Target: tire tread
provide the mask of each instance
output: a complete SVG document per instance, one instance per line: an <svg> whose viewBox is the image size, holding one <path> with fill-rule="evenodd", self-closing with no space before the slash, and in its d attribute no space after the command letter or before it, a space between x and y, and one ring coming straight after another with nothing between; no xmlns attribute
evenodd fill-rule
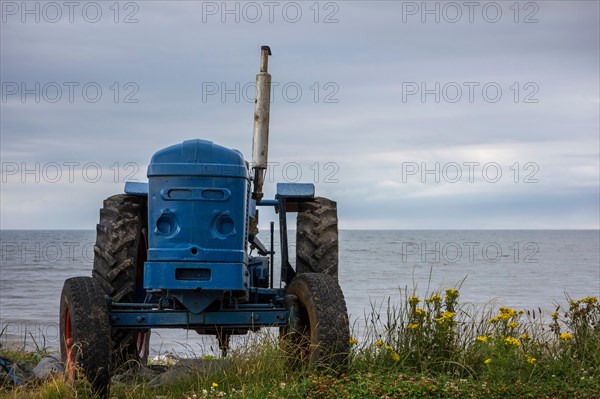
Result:
<svg viewBox="0 0 600 399"><path fill-rule="evenodd" d="M349 344L350 336L347 309L343 293L337 281L331 276L321 273L305 273L296 276L287 289L287 293L297 297L300 305L306 310L309 320L300 320L300 325L304 325L308 322L310 326L310 340L311 347L310 362L338 369L346 367L350 349Z"/></svg>
<svg viewBox="0 0 600 399"><path fill-rule="evenodd" d="M61 295L60 314L61 338L60 342L62 361L66 361L66 351L64 327L67 306L70 314L73 338L75 343L74 350L76 351L74 356L76 363L90 383L95 394L102 399L108 395L110 380L111 352L110 341L110 327L107 308L102 287L92 277L74 277L65 281Z"/></svg>
<svg viewBox="0 0 600 399"><path fill-rule="evenodd" d="M94 251L93 277L98 280L104 291L115 302L135 302L135 282L138 248L147 228L147 199L143 197L120 194L106 198L100 211L100 219L96 229L97 233ZM139 359L137 355L135 330L112 329L112 335L113 363L117 366L131 359L144 362L146 359Z"/></svg>
<svg viewBox="0 0 600 399"><path fill-rule="evenodd" d="M308 273L323 273L331 276L337 281L338 275L338 253L339 249L338 234L337 203L326 198L317 197L300 204L297 220L296 247L296 270L297 274Z"/></svg>

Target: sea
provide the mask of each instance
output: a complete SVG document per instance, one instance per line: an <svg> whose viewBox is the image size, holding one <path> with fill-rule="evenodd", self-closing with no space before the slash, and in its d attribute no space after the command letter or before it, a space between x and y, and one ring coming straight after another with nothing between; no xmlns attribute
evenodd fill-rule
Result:
<svg viewBox="0 0 600 399"><path fill-rule="evenodd" d="M339 245L339 281L345 297L354 334L360 339L365 322L375 311L384 317L389 306L396 306L405 295L425 296L446 288L459 288L461 304L472 304L478 307L502 306L551 314L559 305L565 306L570 298L577 299L589 296L600 296L600 230L341 230ZM59 344L58 318L60 294L65 279L76 276L91 276L95 230L1 230L0 235L0 344L57 351ZM199 356L217 353L215 337L200 336L195 331L159 329L151 331L151 356L174 354L180 356ZM295 232L290 230L290 254L293 262ZM275 285L279 284L279 273L274 274ZM260 239L269 246L269 236Z"/></svg>

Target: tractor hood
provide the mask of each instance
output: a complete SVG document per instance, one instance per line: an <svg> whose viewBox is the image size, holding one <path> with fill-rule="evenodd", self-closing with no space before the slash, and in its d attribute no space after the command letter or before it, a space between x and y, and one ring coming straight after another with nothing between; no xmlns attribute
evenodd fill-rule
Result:
<svg viewBox="0 0 600 399"><path fill-rule="evenodd" d="M239 151L227 148L217 145L210 141L196 139L185 141L181 143L165 148L155 153L152 158L147 173L147 177L160 176L192 176L215 177L239 177L249 179L247 167L242 155Z"/></svg>

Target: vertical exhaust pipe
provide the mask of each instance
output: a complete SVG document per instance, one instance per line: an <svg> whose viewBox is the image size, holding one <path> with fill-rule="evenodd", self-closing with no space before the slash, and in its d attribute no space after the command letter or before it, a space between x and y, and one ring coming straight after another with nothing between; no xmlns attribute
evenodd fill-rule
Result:
<svg viewBox="0 0 600 399"><path fill-rule="evenodd" d="M260 70L256 77L256 92L253 135L252 165L254 177L254 186L252 196L257 202L261 200L263 196L262 191L268 159L269 118L270 108L271 76L268 72L268 57L272 54L269 46L262 46L261 51Z"/></svg>

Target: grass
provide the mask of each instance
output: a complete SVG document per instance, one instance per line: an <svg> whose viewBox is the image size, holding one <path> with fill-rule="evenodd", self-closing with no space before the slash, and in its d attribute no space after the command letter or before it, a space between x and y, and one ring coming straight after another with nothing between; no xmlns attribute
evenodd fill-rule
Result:
<svg viewBox="0 0 600 399"><path fill-rule="evenodd" d="M199 398L402 398L598 398L600 390L600 307L596 296L573 300L567 297L567 305L546 316L540 311L528 311L488 306L481 308L460 304L458 290L449 289L420 296L403 289L399 304L389 302L385 314L373 309L365 318L360 339L351 339L352 351L348 368L343 373L305 368L289 368L290 361L279 347L277 336L269 333L250 336L245 344L238 347L228 356L226 366L203 372L190 371L158 387L152 387L144 382L131 382L111 388L111 397L132 399L137 398L176 399ZM18 387L0 388L0 398L32 399L61 398L70 399L91 398L90 390L84 381L69 382L62 376L56 376L47 382ZM45 354L43 347L36 352L0 349L0 355L33 365Z"/></svg>

